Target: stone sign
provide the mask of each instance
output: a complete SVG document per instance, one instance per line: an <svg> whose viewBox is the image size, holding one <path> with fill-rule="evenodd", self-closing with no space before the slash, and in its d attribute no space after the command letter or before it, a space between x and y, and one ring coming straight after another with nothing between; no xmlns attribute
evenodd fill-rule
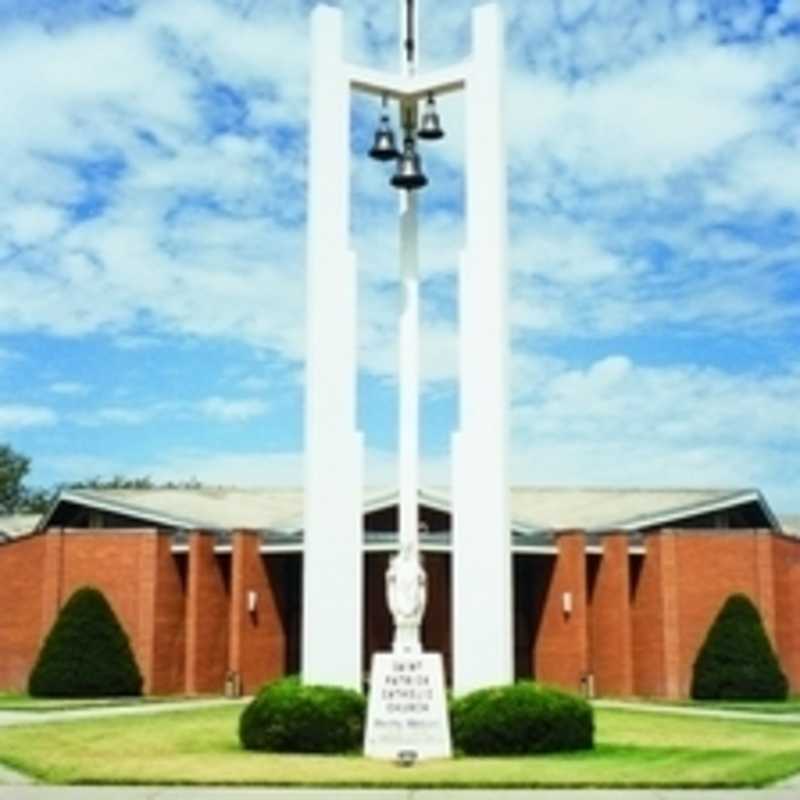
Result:
<svg viewBox="0 0 800 800"><path fill-rule="evenodd" d="M418 759L447 758L451 756L450 732L446 703L442 655L434 653L405 654L397 653L376 653L373 659L365 745L365 756L388 759Z"/></svg>

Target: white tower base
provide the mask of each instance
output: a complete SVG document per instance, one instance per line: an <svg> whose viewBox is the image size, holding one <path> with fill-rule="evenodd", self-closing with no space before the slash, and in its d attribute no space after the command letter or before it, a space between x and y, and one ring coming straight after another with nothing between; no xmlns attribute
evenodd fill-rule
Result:
<svg viewBox="0 0 800 800"><path fill-rule="evenodd" d="M473 53L466 80L466 245L459 276L460 351L459 360L460 386L459 429L453 440L453 646L454 693L461 694L480 687L510 683L513 679L510 513L507 468L508 359L506 174L502 100L503 26L499 5L491 4L473 10Z"/></svg>
<svg viewBox="0 0 800 800"><path fill-rule="evenodd" d="M362 528L363 440L356 428L356 358L357 284L356 259L349 247L350 169L349 126L350 92L349 77L342 56L342 19L340 10L321 5L312 12L312 43L307 298L306 435L302 671L303 681L362 689L363 545Z"/></svg>

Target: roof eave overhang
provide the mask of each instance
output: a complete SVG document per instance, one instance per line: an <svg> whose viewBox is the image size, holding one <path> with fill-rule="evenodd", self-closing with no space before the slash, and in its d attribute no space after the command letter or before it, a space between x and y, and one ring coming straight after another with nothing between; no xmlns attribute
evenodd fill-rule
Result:
<svg viewBox="0 0 800 800"><path fill-rule="evenodd" d="M601 533L613 530L634 531L650 528L664 528L685 518L732 508L754 502L758 504L773 530L781 530L780 523L761 492L755 489L748 489L724 495L714 499L686 505L669 511L639 515L623 520L616 524L609 524L587 529L588 533Z"/></svg>

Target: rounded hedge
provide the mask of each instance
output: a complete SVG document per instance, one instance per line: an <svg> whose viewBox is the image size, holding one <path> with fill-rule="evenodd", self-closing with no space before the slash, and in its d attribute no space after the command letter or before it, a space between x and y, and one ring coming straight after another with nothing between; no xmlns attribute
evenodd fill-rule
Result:
<svg viewBox="0 0 800 800"><path fill-rule="evenodd" d="M738 594L729 597L711 627L694 663L691 695L694 699L713 700L785 700L788 693L788 682L763 626L759 612L746 596Z"/></svg>
<svg viewBox="0 0 800 800"><path fill-rule="evenodd" d="M467 755L515 755L591 749L593 745L594 727L592 707L585 700L558 690L528 682L522 682L514 685L481 689L454 700L451 706L451 722L454 747Z"/></svg>
<svg viewBox="0 0 800 800"><path fill-rule="evenodd" d="M363 742L365 707L365 700L358 692L334 686L305 685L293 677L266 684L241 714L239 724L239 738L244 749L277 752L314 753L342 753L361 749Z"/></svg>
<svg viewBox="0 0 800 800"><path fill-rule="evenodd" d="M103 594L95 588L85 586L74 593L61 610L44 643L29 679L29 694L40 697L87 698L140 695L142 687L142 678L134 657L128 638Z"/></svg>

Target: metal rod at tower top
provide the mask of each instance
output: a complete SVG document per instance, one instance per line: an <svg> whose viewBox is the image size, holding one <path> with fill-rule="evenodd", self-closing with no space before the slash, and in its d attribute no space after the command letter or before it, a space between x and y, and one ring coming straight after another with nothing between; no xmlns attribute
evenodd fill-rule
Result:
<svg viewBox="0 0 800 800"><path fill-rule="evenodd" d="M399 398L398 448L399 462L399 544L417 545L419 521L418 500L419 474L419 357L420 353L418 216L416 193L404 190L399 195L400 262L402 300L399 327L399 363L398 368ZM400 14L403 34L401 38L401 61L404 78L415 75L417 61L416 32L416 17L414 0L400 0ZM401 105L401 123L416 128L417 101L403 101Z"/></svg>

